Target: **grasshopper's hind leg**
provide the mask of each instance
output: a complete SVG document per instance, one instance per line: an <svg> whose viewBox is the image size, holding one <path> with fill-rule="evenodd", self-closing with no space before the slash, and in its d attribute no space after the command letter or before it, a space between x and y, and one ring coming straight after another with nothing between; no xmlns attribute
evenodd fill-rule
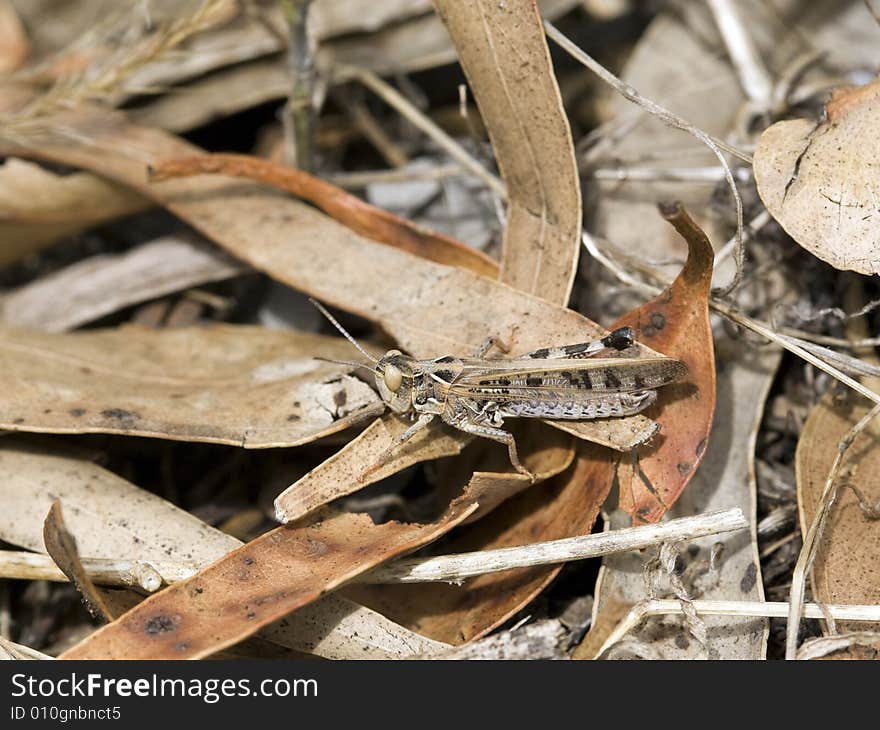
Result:
<svg viewBox="0 0 880 730"><path fill-rule="evenodd" d="M465 419L461 419L452 424L457 428L467 433L490 439L503 444L507 445L508 449L510 462L517 471L529 477L533 483L537 477L522 465L519 459L514 436L510 433L502 429L477 423Z"/></svg>

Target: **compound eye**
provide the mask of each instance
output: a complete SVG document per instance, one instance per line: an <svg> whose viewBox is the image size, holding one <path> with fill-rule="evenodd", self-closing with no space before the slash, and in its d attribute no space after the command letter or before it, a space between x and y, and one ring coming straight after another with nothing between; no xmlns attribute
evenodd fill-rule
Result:
<svg viewBox="0 0 880 730"><path fill-rule="evenodd" d="M384 373L384 383L389 390L396 393L400 388L402 384L403 376L399 368L392 364L390 364L385 366Z"/></svg>

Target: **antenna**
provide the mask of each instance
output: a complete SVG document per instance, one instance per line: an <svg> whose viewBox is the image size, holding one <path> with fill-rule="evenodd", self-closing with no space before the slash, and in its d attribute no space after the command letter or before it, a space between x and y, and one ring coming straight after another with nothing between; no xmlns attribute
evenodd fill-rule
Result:
<svg viewBox="0 0 880 730"><path fill-rule="evenodd" d="M315 357L312 359L326 362L344 365L356 367L365 369L371 372L374 372L374 368L365 364L353 361L341 360L323 357Z"/></svg>
<svg viewBox="0 0 880 730"><path fill-rule="evenodd" d="M355 348L369 360L374 363L378 363L378 360L365 351L357 342L339 323L329 312L325 307L313 298L309 298L309 300L334 326Z"/></svg>

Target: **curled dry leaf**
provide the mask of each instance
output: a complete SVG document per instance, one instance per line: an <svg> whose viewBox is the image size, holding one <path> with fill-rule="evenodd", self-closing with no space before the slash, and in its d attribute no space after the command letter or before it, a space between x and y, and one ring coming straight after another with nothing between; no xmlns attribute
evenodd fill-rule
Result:
<svg viewBox="0 0 880 730"><path fill-rule="evenodd" d="M0 296L0 323L12 327L30 328L50 332L60 332L72 329L133 304L156 298L191 287L236 276L245 272L247 268L215 248L202 243L191 236L178 235L159 238L120 255L99 255L78 262L17 289ZM57 292L65 292L64 298L57 296Z"/></svg>
<svg viewBox="0 0 880 730"><path fill-rule="evenodd" d="M575 448L571 436L536 422L522 421L509 426L516 439L523 463L534 476L534 482L528 477L512 470L506 448L485 440L477 440L462 459L449 463L445 471L441 471L439 482L461 483L470 474L468 489L477 491L482 495L479 508L465 523L470 523L482 518L503 502L533 485L539 484L560 474L570 467L575 457Z"/></svg>
<svg viewBox="0 0 880 730"><path fill-rule="evenodd" d="M880 450L876 447L880 436L880 426L875 418L856 439L845 454L839 474L838 494L828 516L822 538L818 545L812 571L813 594L816 601L828 603L873 605L880 603L880 575L874 568L880 560L880 544L877 539L880 523L870 509L880 503ZM796 471L798 502L802 530L805 534L813 519L832 465L838 453L838 444L870 409L862 400L841 402L830 392L825 394L807 418L796 450ZM838 622L841 631L863 629L864 625ZM873 379L865 385L875 390L880 385L880 381ZM861 494L861 499L847 484L853 485ZM868 510L859 506L862 499Z"/></svg>
<svg viewBox="0 0 880 730"><path fill-rule="evenodd" d="M145 167L162 159L190 156L200 151L167 133L132 126L120 114L87 107L45 120L48 130L58 127L73 129L95 142L90 145L46 139L25 148L11 144L16 153L45 158L85 168L117 180L148 195L238 257L283 282L320 299L379 323L404 349L416 357L431 358L444 354L471 355L490 336L500 337L516 352L527 352L540 347L572 343L603 336L606 332L579 314L466 270L444 266L363 238L301 202L281 198L250 183L234 184L204 176L152 184L145 182ZM626 451L652 437L657 426L641 415L572 424L565 428L579 437ZM21 97L13 94L0 99L0 108L22 104ZM391 282L390 286L376 287L376 281ZM649 356L654 352L643 346L641 354Z"/></svg>
<svg viewBox="0 0 880 730"><path fill-rule="evenodd" d="M880 112L880 79L861 87L838 90L826 108L827 119L819 122L803 119L778 122L764 131L754 155L754 173L760 196L769 211L801 246L836 268L868 274L880 273L880 245L876 234L880 211L880 172L874 162L880 152L877 117Z"/></svg>
<svg viewBox="0 0 880 730"><path fill-rule="evenodd" d="M502 3L486 0L464 3L453 0L434 0L434 4L449 30L489 134L508 195L507 221L501 265L501 279L512 286L561 305L568 304L580 247L581 217L581 194L571 134L553 70L538 8L534 0L512 0Z"/></svg>
<svg viewBox="0 0 880 730"><path fill-rule="evenodd" d="M638 521L658 521L676 500L693 475L706 450L715 410L715 363L713 339L708 310L708 300L712 277L714 253L707 237L680 205L662 211L664 216L687 242L689 251L686 263L674 282L655 298L620 318L614 327L630 326L636 331L637 339L664 353L685 363L689 369L686 378L660 390L657 400L645 413L661 425L661 434L647 447L638 452L635 460L621 463L618 473L620 485L620 506Z"/></svg>
<svg viewBox="0 0 880 730"><path fill-rule="evenodd" d="M55 499L52 504L43 526L43 540L46 551L52 558L55 563L75 586L81 595L90 613L107 621L112 620L114 616L110 608L82 565L76 541L65 525L60 500Z"/></svg>
<svg viewBox="0 0 880 730"><path fill-rule="evenodd" d="M320 521L299 527L285 525L270 531L225 556L187 580L164 589L62 654L61 659L125 658L130 659L179 659L203 657L228 647L374 567L432 541L466 518L477 507L473 497L463 495L436 521L423 525L392 522L376 525L366 515L328 514Z"/></svg>
<svg viewBox="0 0 880 730"><path fill-rule="evenodd" d="M476 273L494 277L497 273L497 264L485 254L447 236L424 229L389 212L371 205L338 187L306 172L247 155L211 154L160 162L150 169L150 180L157 181L173 179L208 173L249 179L281 189L312 203L336 220L365 237L397 247L438 263L465 268Z"/></svg>
<svg viewBox="0 0 880 730"><path fill-rule="evenodd" d="M848 633L815 638L806 640L799 648L797 654L797 660L817 660L824 661L847 660L877 660L880 656L880 633L865 631Z"/></svg>
<svg viewBox="0 0 880 730"><path fill-rule="evenodd" d="M741 532L692 540L682 556L692 597L714 600L764 601L754 517L756 499L755 448L768 394L782 356L779 349L752 346L724 334L716 342L718 360L725 365L719 369L717 383L717 411L722 414L713 425L713 433L699 470L670 512L670 517L700 514L721 508L740 507L751 523L750 534ZM657 589L645 580L645 555L631 553L605 556L597 583L593 626L576 652L577 659L595 659L610 634L633 605L657 596ZM720 659L762 660L766 651L767 623L753 617L702 616L709 629L709 650ZM681 618L660 617L646 621L626 636L654 654L667 658L699 658L706 655ZM611 530L630 525L631 516L617 509L608 518ZM711 554L719 545L722 551L715 570L709 570ZM672 593L665 579L658 585L663 594Z"/></svg>
<svg viewBox="0 0 880 730"><path fill-rule="evenodd" d="M0 249L0 266L8 264L24 256L47 246L63 237L116 218L143 210L151 205L150 201L134 192L109 182L89 173L75 173L61 176L48 171L35 164L10 157L0 168L0 239L4 243Z"/></svg>
<svg viewBox="0 0 880 730"><path fill-rule="evenodd" d="M77 535L81 555L105 559L127 558L159 564L170 559L195 568L204 567L243 544L236 539L208 525L169 502L139 488L91 462L74 455L60 453L57 443L48 447L8 435L0 442L0 501L5 507L0 513L0 540L36 551L43 551L42 525L46 513L56 498L63 502L71 531ZM444 646L404 629L379 614L331 594L265 628L261 635L284 646L329 658L386 659L441 650Z"/></svg>
<svg viewBox="0 0 880 730"><path fill-rule="evenodd" d="M16 431L64 433L113 433L236 445L251 448L290 446L309 442L379 414L384 408L377 394L363 382L345 374L346 367L314 360L316 354L340 359L349 355L347 344L339 338L246 326L223 325L156 331L134 326L61 335L22 330L0 330L0 427Z"/></svg>

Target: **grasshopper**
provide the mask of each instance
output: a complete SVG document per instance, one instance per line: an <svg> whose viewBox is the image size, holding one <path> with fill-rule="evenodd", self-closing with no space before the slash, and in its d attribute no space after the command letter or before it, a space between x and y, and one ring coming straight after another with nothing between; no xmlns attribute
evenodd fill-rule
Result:
<svg viewBox="0 0 880 730"><path fill-rule="evenodd" d="M534 475L520 463L513 435L502 428L506 417L582 420L633 415L650 406L657 398L657 388L680 379L687 374L687 366L678 359L662 357L593 357L604 350L623 351L634 344L635 336L631 327L618 328L599 340L563 346L542 348L511 359L485 359L485 355L497 341L490 337L472 358L445 356L430 360L419 360L394 349L377 359L368 354L320 303L310 300L360 353L370 360L371 366L355 362L341 363L372 370L378 391L384 403L395 413L412 417L415 422L403 432L374 468L387 461L393 451L438 417L445 423L466 433L494 440L507 446L510 462L516 470L534 480Z"/></svg>

